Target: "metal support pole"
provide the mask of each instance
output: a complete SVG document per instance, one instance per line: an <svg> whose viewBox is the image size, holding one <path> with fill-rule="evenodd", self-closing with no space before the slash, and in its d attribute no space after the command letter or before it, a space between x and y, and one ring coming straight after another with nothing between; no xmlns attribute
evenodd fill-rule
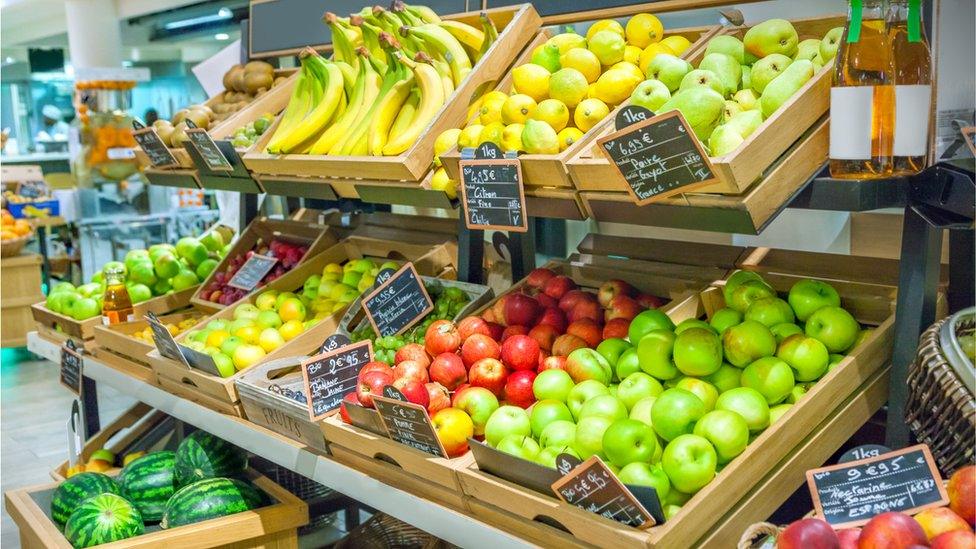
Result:
<svg viewBox="0 0 976 549"><path fill-rule="evenodd" d="M961 309L972 306L976 303L976 293L974 293L974 281L976 281L976 274L974 274L974 247L976 247L976 240L972 229L949 230L949 283L948 298L949 312L953 313Z"/></svg>
<svg viewBox="0 0 976 549"><path fill-rule="evenodd" d="M258 195L247 193L241 193L240 200L240 214L239 218L240 226L238 229L238 234L242 234L244 230L258 214Z"/></svg>
<svg viewBox="0 0 976 549"><path fill-rule="evenodd" d="M85 424L84 429L85 438L88 439L92 437L100 431L100 425L98 399L96 382L92 379L83 375L82 380L81 401L83 409L83 415Z"/></svg>
<svg viewBox="0 0 976 549"><path fill-rule="evenodd" d="M48 227L42 224L37 227L38 245L38 249L42 258L42 282L47 292L51 293L51 283L50 279L51 275L51 269L48 254Z"/></svg>
<svg viewBox="0 0 976 549"><path fill-rule="evenodd" d="M467 228L463 214L458 218L458 280L476 284L484 284L484 230L472 230Z"/></svg>
<svg viewBox="0 0 976 549"><path fill-rule="evenodd" d="M530 217L527 219L528 231L524 233L519 233L513 232L509 233L509 243L511 256L512 276L512 282L520 280L526 276L528 272L535 268L535 217Z"/></svg>

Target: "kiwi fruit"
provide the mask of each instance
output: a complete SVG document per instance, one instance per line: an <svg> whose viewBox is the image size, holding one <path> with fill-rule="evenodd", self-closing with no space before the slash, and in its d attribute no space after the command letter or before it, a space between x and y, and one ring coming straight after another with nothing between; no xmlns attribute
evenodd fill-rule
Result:
<svg viewBox="0 0 976 549"><path fill-rule="evenodd" d="M229 69L224 75L222 79L223 84L226 90L230 90L234 89L234 79L236 74L244 72L244 67L239 64L236 64Z"/></svg>
<svg viewBox="0 0 976 549"><path fill-rule="evenodd" d="M157 126L154 125L157 133L164 144L171 147L172 146L172 137L175 132L175 127L169 124Z"/></svg>
<svg viewBox="0 0 976 549"><path fill-rule="evenodd" d="M174 125L179 125L186 117L189 112L189 109L181 109L175 113L170 122Z"/></svg>
<svg viewBox="0 0 976 549"><path fill-rule="evenodd" d="M267 89L270 88L273 82L273 75L269 72L245 72L244 77L244 87L249 93L254 93L263 88Z"/></svg>
<svg viewBox="0 0 976 549"><path fill-rule="evenodd" d="M206 113L200 110L193 109L191 108L185 118L185 119L190 120L199 128L208 129L210 122L210 116Z"/></svg>
<svg viewBox="0 0 976 549"><path fill-rule="evenodd" d="M252 61L243 66L245 72L260 72L273 73L274 67L270 64L266 62L262 61Z"/></svg>
<svg viewBox="0 0 976 549"><path fill-rule="evenodd" d="M242 69L234 73L231 78L232 89L239 92L246 91L246 88L244 84L245 71Z"/></svg>
<svg viewBox="0 0 976 549"><path fill-rule="evenodd" d="M176 147L181 146L184 142L188 140L186 133L187 126L181 122L175 126L169 137L169 145L172 147Z"/></svg>
<svg viewBox="0 0 976 549"><path fill-rule="evenodd" d="M196 104L187 108L190 110L199 110L205 113L209 116L212 116L214 113L212 109L208 106L204 104Z"/></svg>

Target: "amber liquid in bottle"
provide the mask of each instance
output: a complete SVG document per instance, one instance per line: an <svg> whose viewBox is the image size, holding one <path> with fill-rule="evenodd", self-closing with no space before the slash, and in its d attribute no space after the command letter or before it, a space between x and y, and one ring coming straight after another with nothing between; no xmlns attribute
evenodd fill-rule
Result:
<svg viewBox="0 0 976 549"><path fill-rule="evenodd" d="M831 108L831 125L838 125L831 133L830 175L835 178L862 179L886 177L891 174L891 151L894 127L895 90L893 84L894 63L884 19L885 13L882 0L863 0L859 29L860 35L857 41L849 42L852 25L856 24L855 11L861 2L852 1L851 14L848 19L848 26L844 31L835 61L833 88L861 88L855 92L870 94L870 153L847 155L852 147L838 142L837 135L857 135L859 128L849 126L856 117L846 116L845 108L861 113L868 105L856 105L846 100L838 101L832 89Z"/></svg>
<svg viewBox="0 0 976 549"><path fill-rule="evenodd" d="M896 123L892 148L892 175L908 175L917 173L926 167L926 153L928 149L929 124L931 108L931 60L930 49L925 36L920 14L920 0L891 0L888 10L887 21L889 40L894 54L895 70L894 79L896 98ZM911 18L915 18L912 24L917 25L917 35L913 35L909 28ZM910 13L910 3L914 12Z"/></svg>
<svg viewBox="0 0 976 549"><path fill-rule="evenodd" d="M126 287L124 270L120 267L105 271L106 288L103 297L103 323L110 325L130 321L133 314L133 307Z"/></svg>

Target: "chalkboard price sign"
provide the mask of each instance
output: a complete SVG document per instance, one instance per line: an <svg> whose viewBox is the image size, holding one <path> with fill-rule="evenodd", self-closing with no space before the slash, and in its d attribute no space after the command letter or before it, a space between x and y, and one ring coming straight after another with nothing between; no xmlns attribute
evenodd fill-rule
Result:
<svg viewBox="0 0 976 549"><path fill-rule="evenodd" d="M426 409L420 405L380 396L373 396L374 405L391 439L429 454L440 457L448 457L432 425Z"/></svg>
<svg viewBox="0 0 976 549"><path fill-rule="evenodd" d="M132 132L132 136L142 149L149 159L154 168L163 168L176 167L178 163L168 147L164 144L154 128L138 125L142 126L136 129Z"/></svg>
<svg viewBox="0 0 976 549"><path fill-rule="evenodd" d="M429 295L424 287L423 282L412 263L408 262L390 278L362 299L363 308L376 333L381 337L399 334L415 324L433 309L433 304Z"/></svg>
<svg viewBox="0 0 976 549"><path fill-rule="evenodd" d="M620 176L638 206L642 206L678 193L687 192L717 181L706 153L693 132L678 111L673 111L645 120L619 130L598 140L598 148L618 170Z"/></svg>
<svg viewBox="0 0 976 549"><path fill-rule="evenodd" d="M483 146L477 149L475 159L460 160L462 204L464 210L466 227L477 230L492 229L526 233L528 226L520 161L516 158L504 158L497 146L487 147Z"/></svg>
<svg viewBox="0 0 976 549"><path fill-rule="evenodd" d="M922 444L868 458L807 471L807 481L817 514L836 529L852 527L866 523L874 516L885 512L894 511L912 514L927 508L941 506L949 501L940 475L927 445Z"/></svg>
<svg viewBox="0 0 976 549"><path fill-rule="evenodd" d="M60 383L76 394L81 395L83 361L82 357L73 341L69 339L61 348L60 373Z"/></svg>
<svg viewBox="0 0 976 549"><path fill-rule="evenodd" d="M334 351L351 343L351 339L347 336L343 334L334 334L325 339L319 350L319 354Z"/></svg>
<svg viewBox="0 0 976 549"><path fill-rule="evenodd" d="M155 344L161 356L181 362L189 367L189 364L183 355L180 347L176 342L169 330L162 324L154 313L149 312L145 317L150 327Z"/></svg>
<svg viewBox="0 0 976 549"><path fill-rule="evenodd" d="M558 497L567 503L618 522L641 529L648 528L656 524L655 519L618 479L613 473L597 456L593 456L571 471L551 486Z"/></svg>
<svg viewBox="0 0 976 549"><path fill-rule="evenodd" d="M345 395L355 390L360 369L372 359L373 354L371 342L367 340L355 344L346 346L311 357L301 364L310 418L314 421L318 421L339 407Z"/></svg>
<svg viewBox="0 0 976 549"><path fill-rule="evenodd" d="M213 171L233 171L233 166L219 148L207 131L201 128L186 129L187 137L192 146L197 150L209 169Z"/></svg>
<svg viewBox="0 0 976 549"><path fill-rule="evenodd" d="M195 350L183 345L179 345L180 352L185 359L185 363L192 367L216 376L222 376L213 359L210 355Z"/></svg>
<svg viewBox="0 0 976 549"><path fill-rule="evenodd" d="M254 254L248 259L227 283L230 286L247 291L253 290L278 262L277 258L262 255L258 254Z"/></svg>

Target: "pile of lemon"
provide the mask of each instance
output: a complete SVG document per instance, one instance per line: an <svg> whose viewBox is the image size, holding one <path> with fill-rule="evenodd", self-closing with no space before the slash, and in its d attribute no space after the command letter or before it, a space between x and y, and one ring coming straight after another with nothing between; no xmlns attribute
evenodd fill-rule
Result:
<svg viewBox="0 0 976 549"><path fill-rule="evenodd" d="M630 97L635 87L646 78L647 66L657 54L664 53L680 56L691 44L685 37L678 35L664 37L663 23L653 14L643 13L630 17L625 26L613 19L599 20L590 26L585 36L569 31L553 36L533 50L530 62L516 67L512 72L512 92L491 91L473 103L469 109L469 119L466 127L444 131L435 141L435 165L439 165L438 157L456 147L474 147L490 141L507 151L520 151L532 154L554 154L564 151L607 116L610 110ZM450 193L454 185L442 168L434 172L432 188Z"/></svg>

